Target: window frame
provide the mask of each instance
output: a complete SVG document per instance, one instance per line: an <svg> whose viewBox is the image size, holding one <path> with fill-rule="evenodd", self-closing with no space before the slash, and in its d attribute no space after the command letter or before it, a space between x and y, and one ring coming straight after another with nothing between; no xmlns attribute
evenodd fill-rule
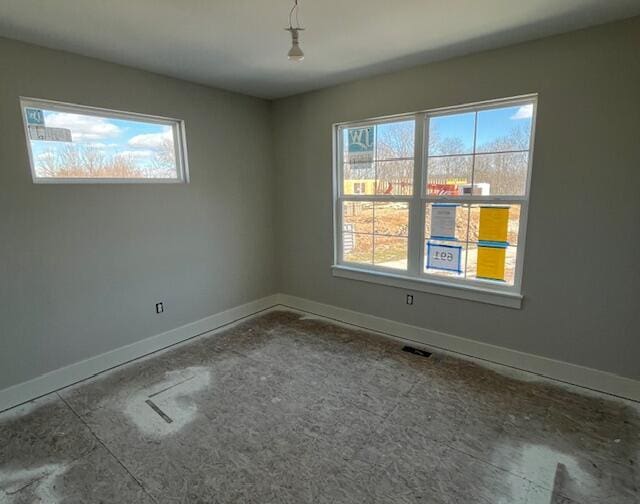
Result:
<svg viewBox="0 0 640 504"><path fill-rule="evenodd" d="M185 123L182 119L91 106L38 98L19 96L19 103L33 184L189 184L189 175ZM172 127L176 166L177 178L127 178L105 177L37 177L25 110L27 108L41 108L45 110L80 114L106 118L130 120Z"/></svg>
<svg viewBox="0 0 640 504"><path fill-rule="evenodd" d="M418 131L417 114L402 114L354 122L334 124L334 146L334 209L334 266L347 265L380 273L397 274L402 270L369 264L351 263L343 261L342 232L337 231L343 229L341 205L342 201L369 201L373 203L380 201L382 202L393 201L407 204L409 217L407 240L408 260L409 265L411 254L411 225L412 215L415 211L412 206L415 195L416 162L415 157L415 138L414 142L414 179L412 195L372 195L360 194L344 195L343 166L341 155L343 151L343 137L341 133L344 127L355 128L397 122L408 119L412 117L416 120L414 133L417 139Z"/></svg>
<svg viewBox="0 0 640 504"><path fill-rule="evenodd" d="M332 269L335 276L388 285L516 308L521 308L524 257L534 150L538 94L534 93L512 97L437 108L358 121L339 122L332 125L333 151L333 262ZM430 118L498 108L532 104L532 127L530 132L525 189L522 196L427 195L428 126ZM426 242L425 229L426 206L430 203L492 204L520 205L520 213L514 282L510 285L491 280L448 277L427 273L424 267ZM412 118L415 120L413 191L411 196L344 194L343 165L343 131L347 128L355 128L400 121ZM392 201L407 202L409 207L407 271L369 264L346 262L343 256L342 205L345 201ZM477 156L474 145L473 160ZM474 125L477 130L477 114Z"/></svg>

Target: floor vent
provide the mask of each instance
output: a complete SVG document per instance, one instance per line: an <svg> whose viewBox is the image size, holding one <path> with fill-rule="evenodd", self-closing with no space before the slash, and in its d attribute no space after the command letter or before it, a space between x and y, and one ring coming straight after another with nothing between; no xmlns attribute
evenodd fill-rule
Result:
<svg viewBox="0 0 640 504"><path fill-rule="evenodd" d="M432 354L433 353L410 346L404 346L402 349L403 351L427 358L431 356Z"/></svg>

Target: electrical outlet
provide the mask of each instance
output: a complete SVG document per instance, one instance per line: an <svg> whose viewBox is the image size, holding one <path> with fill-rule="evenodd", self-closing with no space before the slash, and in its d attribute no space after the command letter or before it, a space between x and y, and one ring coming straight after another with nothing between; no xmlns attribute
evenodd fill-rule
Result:
<svg viewBox="0 0 640 504"><path fill-rule="evenodd" d="M407 294L406 297L406 304L409 305L413 305L414 303L414 296L410 294Z"/></svg>
<svg viewBox="0 0 640 504"><path fill-rule="evenodd" d="M155 308L156 306L156 313L159 314L164 312L164 309L163 302L158 302L160 303L156 303Z"/></svg>

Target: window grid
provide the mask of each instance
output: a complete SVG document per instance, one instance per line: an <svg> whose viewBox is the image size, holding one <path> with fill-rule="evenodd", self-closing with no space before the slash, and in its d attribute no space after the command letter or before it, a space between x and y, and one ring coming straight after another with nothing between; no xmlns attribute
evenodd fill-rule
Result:
<svg viewBox="0 0 640 504"><path fill-rule="evenodd" d="M366 121L335 126L338 144L335 175L337 189L335 198L334 219L336 230L334 243L336 263L358 267L358 263L349 263L344 260L342 245L342 212L342 204L347 201L395 201L407 203L409 210L407 241L408 241L407 276L424 280L449 283L453 285L470 285L496 291L519 292L521 288L524 248L535 126L536 95L500 100L460 107L453 107L377 120ZM343 173L345 148L343 140L343 130L350 128L384 124L389 122L406 120L415 118L415 132L414 157L401 159L414 161L413 171L414 175L412 196L374 194L370 195L345 195ZM493 205L520 204L519 228L516 246L516 261L513 285L477 278L468 278L468 268L472 205L478 204ZM466 208L466 238L464 242L465 254L464 275L460 278L444 277L426 272L425 250L427 237L425 231L426 205L437 202L459 203ZM486 150L478 151L478 116L481 111L505 107L525 105L533 107L528 149ZM526 179L523 195L473 195L476 173L476 157L485 155L516 154L528 153ZM428 155L429 118L474 111L473 147L470 153ZM430 195L427 190L428 172L428 159L459 156L472 155L471 195ZM383 271L387 269L376 266L372 257L372 264L362 265L364 270ZM418 254L412 251L412 243L419 239ZM376 188L377 184L377 167L376 163ZM371 252L375 258L375 249Z"/></svg>

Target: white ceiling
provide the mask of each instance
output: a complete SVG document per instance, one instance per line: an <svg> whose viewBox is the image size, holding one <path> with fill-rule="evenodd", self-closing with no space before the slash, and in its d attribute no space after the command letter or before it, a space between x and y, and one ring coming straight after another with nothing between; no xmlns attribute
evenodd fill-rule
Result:
<svg viewBox="0 0 640 504"><path fill-rule="evenodd" d="M283 30L288 23L289 0L0 0L0 35L53 48L61 49L218 87L267 98L281 97L363 77L488 48L497 47L640 14L640 0L300 0L302 21L307 29L301 35L301 44L307 59L296 65L285 58L290 45L289 34Z"/></svg>

